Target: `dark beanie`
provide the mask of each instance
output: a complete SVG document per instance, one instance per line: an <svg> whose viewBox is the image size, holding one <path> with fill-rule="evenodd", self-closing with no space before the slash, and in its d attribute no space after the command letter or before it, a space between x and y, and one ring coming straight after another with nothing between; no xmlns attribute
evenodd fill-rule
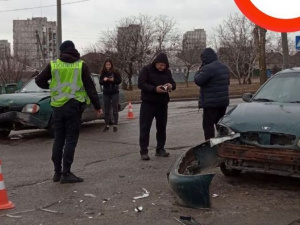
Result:
<svg viewBox="0 0 300 225"><path fill-rule="evenodd" d="M73 42L69 40L65 41L60 45L60 51L63 52L64 51L68 48L74 48L75 50L75 46Z"/></svg>

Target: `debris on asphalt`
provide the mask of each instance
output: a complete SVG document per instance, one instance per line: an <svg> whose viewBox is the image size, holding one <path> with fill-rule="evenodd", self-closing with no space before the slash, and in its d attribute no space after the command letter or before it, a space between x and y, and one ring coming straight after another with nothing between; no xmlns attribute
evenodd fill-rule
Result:
<svg viewBox="0 0 300 225"><path fill-rule="evenodd" d="M133 200L131 201L134 203L137 201Z"/></svg>
<svg viewBox="0 0 300 225"><path fill-rule="evenodd" d="M218 197L220 196L217 194L213 194L212 196L213 198Z"/></svg>
<svg viewBox="0 0 300 225"><path fill-rule="evenodd" d="M102 203L104 204L105 203L109 201L110 199L111 198L106 198L108 199L104 198Z"/></svg>
<svg viewBox="0 0 300 225"><path fill-rule="evenodd" d="M6 214L7 217L14 218L21 218L23 216L16 216L8 214Z"/></svg>
<svg viewBox="0 0 300 225"><path fill-rule="evenodd" d="M93 194L84 194L84 196L89 197L93 197L93 198L97 197Z"/></svg>
<svg viewBox="0 0 300 225"><path fill-rule="evenodd" d="M200 223L196 221L193 217L187 216L180 216L179 219L174 217L172 218L181 224L188 225L201 225Z"/></svg>
<svg viewBox="0 0 300 225"><path fill-rule="evenodd" d="M154 203L150 203L154 206L156 204Z"/></svg>
<svg viewBox="0 0 300 225"><path fill-rule="evenodd" d="M128 213L129 211L130 210L126 210L121 213Z"/></svg>
<svg viewBox="0 0 300 225"><path fill-rule="evenodd" d="M77 193L77 191L74 191L72 192Z"/></svg>
<svg viewBox="0 0 300 225"><path fill-rule="evenodd" d="M40 210L51 213L58 213L58 211L46 209L44 208L40 208Z"/></svg>
<svg viewBox="0 0 300 225"><path fill-rule="evenodd" d="M141 196L139 196L132 198L135 200L143 198L149 197L150 193L151 192L148 192L145 188L141 188L146 192Z"/></svg>
<svg viewBox="0 0 300 225"><path fill-rule="evenodd" d="M137 212L142 212L143 208L142 206L138 206L140 207L135 207L134 211Z"/></svg>
<svg viewBox="0 0 300 225"><path fill-rule="evenodd" d="M80 203L84 201L82 200L79 201Z"/></svg>

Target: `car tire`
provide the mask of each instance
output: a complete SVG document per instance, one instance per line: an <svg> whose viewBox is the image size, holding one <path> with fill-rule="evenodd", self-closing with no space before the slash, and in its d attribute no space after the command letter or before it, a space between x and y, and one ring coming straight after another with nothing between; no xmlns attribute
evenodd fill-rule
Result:
<svg viewBox="0 0 300 225"><path fill-rule="evenodd" d="M231 169L226 166L225 162L222 162L220 165L221 172L226 176L230 177L235 176L237 176L241 174L242 170L235 169Z"/></svg>
<svg viewBox="0 0 300 225"><path fill-rule="evenodd" d="M6 138L9 136L9 135L11 131L9 130L1 130L0 133L0 138L3 138L1 139Z"/></svg>

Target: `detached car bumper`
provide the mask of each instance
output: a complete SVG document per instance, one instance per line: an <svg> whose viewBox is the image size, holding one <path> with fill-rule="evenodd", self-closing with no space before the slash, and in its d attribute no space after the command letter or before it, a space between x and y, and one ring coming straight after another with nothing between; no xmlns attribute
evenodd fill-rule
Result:
<svg viewBox="0 0 300 225"><path fill-rule="evenodd" d="M47 127L48 124L44 121L38 118L33 114L11 111L12 112L1 113L0 116L0 131L1 129L5 130L6 129L8 125L16 124L21 125L28 127L32 127L43 128Z"/></svg>
<svg viewBox="0 0 300 225"><path fill-rule="evenodd" d="M214 168L218 166L221 162L217 154L217 146L210 147L209 143L205 142L189 150L177 159L175 163L170 167L168 174L168 178L169 184L171 188L177 195L177 199L179 204L187 207L196 208L209 208L211 204L209 188L211 182L215 174L209 170Z"/></svg>

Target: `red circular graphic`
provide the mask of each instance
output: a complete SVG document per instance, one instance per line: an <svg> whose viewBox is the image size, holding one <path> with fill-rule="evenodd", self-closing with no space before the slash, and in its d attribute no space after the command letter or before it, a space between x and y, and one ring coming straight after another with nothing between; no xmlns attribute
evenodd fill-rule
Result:
<svg viewBox="0 0 300 225"><path fill-rule="evenodd" d="M254 23L268 30L270 30L278 32L293 32L300 31L300 17L291 19L282 19L273 17L266 14L259 10L251 1L252 0L235 0L235 2L244 15Z"/></svg>

